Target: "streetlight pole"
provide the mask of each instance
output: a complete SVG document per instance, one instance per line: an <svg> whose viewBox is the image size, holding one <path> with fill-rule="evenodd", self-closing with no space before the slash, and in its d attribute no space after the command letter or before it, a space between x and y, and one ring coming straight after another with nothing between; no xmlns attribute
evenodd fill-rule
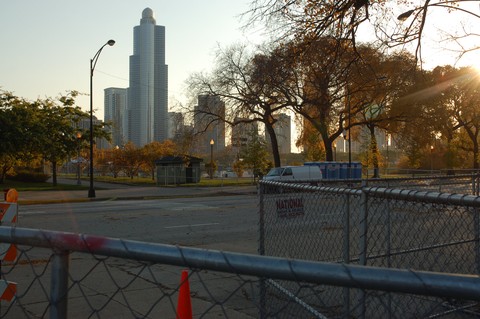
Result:
<svg viewBox="0 0 480 319"><path fill-rule="evenodd" d="M80 147L82 134L81 132L77 132L76 134L77 142L77 185L81 185L81 175L80 164L81 166L80 157Z"/></svg>
<svg viewBox="0 0 480 319"><path fill-rule="evenodd" d="M387 170L386 174L388 174L389 164L389 148L390 140L390 136L387 132L386 134L386 172Z"/></svg>
<svg viewBox="0 0 480 319"><path fill-rule="evenodd" d="M211 153L210 170L210 179L213 179L213 151L214 141L212 138L210 142L211 149Z"/></svg>
<svg viewBox="0 0 480 319"><path fill-rule="evenodd" d="M93 183L93 78L94 70L100 54L104 47L108 45L113 46L116 42L113 40L108 40L108 42L103 45L96 53L92 59L90 59L90 136L89 141L90 145L90 153L89 172L90 182L88 194L89 199L95 197L95 191Z"/></svg>

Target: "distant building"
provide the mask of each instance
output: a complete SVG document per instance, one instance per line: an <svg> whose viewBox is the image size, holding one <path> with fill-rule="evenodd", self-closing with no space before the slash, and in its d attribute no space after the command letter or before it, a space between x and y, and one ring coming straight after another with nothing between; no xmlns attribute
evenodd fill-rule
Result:
<svg viewBox="0 0 480 319"><path fill-rule="evenodd" d="M110 145L106 139L104 138L95 138L94 141L94 147L98 149L105 149L110 147ZM81 120L78 124L78 128L84 132L87 132L88 135L90 131L90 118L86 118ZM97 119L94 115L93 117L93 121L92 122L93 126L103 125L102 121Z"/></svg>
<svg viewBox="0 0 480 319"><path fill-rule="evenodd" d="M213 141L213 149L215 152L222 151L225 147L225 122L217 118L224 119L225 115L225 104L218 96L208 95L198 95L198 104L194 108L194 133L196 137L195 149L194 151L200 154L209 154L211 147L211 141Z"/></svg>
<svg viewBox="0 0 480 319"><path fill-rule="evenodd" d="M234 151L238 154L242 148L246 147L254 138L256 136L258 136L258 122L242 122L248 119L237 118L234 119L234 123L239 123L232 126L231 143Z"/></svg>
<svg viewBox="0 0 480 319"><path fill-rule="evenodd" d="M168 67L165 63L165 26L157 26L151 9L147 8L143 10L140 25L134 27L133 48L133 55L130 56L130 71L129 86L127 96L127 139L140 147L154 141L164 141L168 136Z"/></svg>
<svg viewBox="0 0 480 319"><path fill-rule="evenodd" d="M278 144L279 152L281 154L291 154L291 116L284 113L280 114L276 115L277 121L274 125L274 129L276 136ZM270 137L266 132L265 138L270 148L271 148L271 141Z"/></svg>
<svg viewBox="0 0 480 319"><path fill-rule="evenodd" d="M123 88L118 88L112 87L104 90L104 122L110 122L111 126L110 128L112 140L111 144L114 146L120 146L126 143L126 131L127 120L126 116L127 110L126 112L127 89Z"/></svg>
<svg viewBox="0 0 480 319"><path fill-rule="evenodd" d="M178 112L169 112L168 115L169 120L168 129L168 139L175 139L179 134L183 133L184 129L184 116L182 113Z"/></svg>

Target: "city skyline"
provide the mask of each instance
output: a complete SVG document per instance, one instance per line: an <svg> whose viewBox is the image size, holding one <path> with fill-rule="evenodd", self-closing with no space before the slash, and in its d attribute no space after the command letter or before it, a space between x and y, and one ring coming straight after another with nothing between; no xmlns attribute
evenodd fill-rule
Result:
<svg viewBox="0 0 480 319"><path fill-rule="evenodd" d="M10 31L3 33L6 46L2 47L0 69L0 88L13 93L17 96L31 100L48 97L54 98L72 89L82 93L77 99L77 104L85 111L89 111L89 61L100 47L110 39L116 40L115 45L104 49L95 68L93 83L95 116L100 119L104 118L103 110L104 102L104 89L110 87L125 88L129 86L129 57L132 53L132 27L138 25L140 12L148 7L155 12L157 23L166 27L166 60L169 67L169 93L170 107L175 106L171 101L185 103L184 82L191 73L211 70L215 51L220 46L224 47L239 41L258 42L261 37L260 32L246 36L242 33L240 15L248 10L250 1L234 0L211 0L206 3L190 0L181 0L163 4L142 0L129 2L85 0L81 2L73 1L49 0L40 1L26 0L3 3L0 13L0 28Z"/></svg>

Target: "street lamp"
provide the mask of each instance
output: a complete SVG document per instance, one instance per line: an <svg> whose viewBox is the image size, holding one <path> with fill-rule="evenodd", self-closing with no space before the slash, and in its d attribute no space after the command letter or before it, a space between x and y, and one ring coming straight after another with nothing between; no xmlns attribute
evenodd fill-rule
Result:
<svg viewBox="0 0 480 319"><path fill-rule="evenodd" d="M81 185L81 172L80 167L81 163L80 158L80 147L82 135L81 131L76 133L77 143L77 185Z"/></svg>
<svg viewBox="0 0 480 319"><path fill-rule="evenodd" d="M214 143L215 143L213 139L211 139L210 144L211 149L211 153L210 170L210 178L213 179L213 149Z"/></svg>
<svg viewBox="0 0 480 319"><path fill-rule="evenodd" d="M346 95L347 100L348 118L348 128L347 126L348 132L348 168L347 179L351 179L351 166L352 162L351 155L351 100L349 87L347 82L346 88L346 92L347 96ZM344 130L344 139L346 135L345 131Z"/></svg>
<svg viewBox="0 0 480 319"><path fill-rule="evenodd" d="M387 132L386 135L386 166L386 170L388 175L389 163L389 159L390 161L389 154L390 137L390 136Z"/></svg>
<svg viewBox="0 0 480 319"><path fill-rule="evenodd" d="M95 190L93 184L93 78L94 70L100 54L104 47L108 45L113 46L116 42L113 40L108 40L108 42L103 45L96 53L92 59L90 59L90 137L89 141L90 145L90 161L89 166L90 180L90 184L88 193L88 197L91 198L95 197Z"/></svg>

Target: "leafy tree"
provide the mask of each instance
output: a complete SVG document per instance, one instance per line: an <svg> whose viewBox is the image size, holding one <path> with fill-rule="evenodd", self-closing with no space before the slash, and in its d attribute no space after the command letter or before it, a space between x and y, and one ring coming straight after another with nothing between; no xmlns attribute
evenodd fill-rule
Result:
<svg viewBox="0 0 480 319"><path fill-rule="evenodd" d="M153 181L155 177L155 170L156 166L155 161L165 156L174 155L175 153L176 146L171 140L167 140L163 142L154 141L150 143L143 146L142 150L142 156L143 162L141 166L151 173L152 179Z"/></svg>
<svg viewBox="0 0 480 319"><path fill-rule="evenodd" d="M245 169L245 164L243 163L243 159L241 160L236 160L233 164L232 168L236 175L241 178L243 176Z"/></svg>
<svg viewBox="0 0 480 319"><path fill-rule="evenodd" d="M272 163L269 159L269 154L266 143L264 139L256 136L246 147L242 149L239 155L242 160L243 167L252 170L255 181L256 176L262 176L266 174L272 167Z"/></svg>
<svg viewBox="0 0 480 319"><path fill-rule="evenodd" d="M127 176L133 179L133 177L137 175L143 163L142 155L140 149L131 142L129 142L122 148L122 157L124 165L124 170Z"/></svg>
<svg viewBox="0 0 480 319"><path fill-rule="evenodd" d="M41 119L41 132L35 137L40 139L42 146L40 150L44 158L52 164L53 180L53 185L57 186L57 163L61 162L77 153L78 146L77 133L79 131L78 124L82 119L88 118L88 114L82 111L78 106L74 107L77 92L73 91L64 96L61 96L58 100L62 105L51 99L39 100L36 102L39 108Z"/></svg>
<svg viewBox="0 0 480 319"><path fill-rule="evenodd" d="M100 150L97 152L95 157L97 161L97 164L101 167L105 167L108 172L115 178L117 178L121 172L125 169L125 165L122 148L118 146L110 149Z"/></svg>
<svg viewBox="0 0 480 319"><path fill-rule="evenodd" d="M480 112L478 109L478 101L480 101L480 78L477 71L472 68L462 68L458 69L454 69L444 73L445 80L441 83L448 87L440 94L441 98L445 103L443 109L452 115L452 121L467 135L460 147L464 150L472 153L472 167L477 170L480 166L479 164L480 144L479 140L480 130Z"/></svg>
<svg viewBox="0 0 480 319"><path fill-rule="evenodd" d="M0 136L2 137L0 140L0 161L1 165L0 178L0 182L3 183L7 172L11 170L22 157L22 155L28 148L25 142L23 133L29 131L27 123L32 119L32 113L28 102L15 96L11 92L0 91Z"/></svg>

